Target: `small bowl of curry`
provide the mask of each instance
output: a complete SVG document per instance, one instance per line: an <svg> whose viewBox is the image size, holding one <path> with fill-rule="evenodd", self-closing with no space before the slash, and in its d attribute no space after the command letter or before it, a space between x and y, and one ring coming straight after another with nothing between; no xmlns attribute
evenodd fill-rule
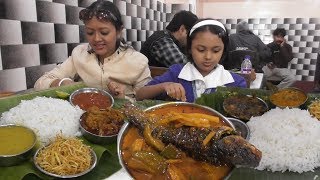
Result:
<svg viewBox="0 0 320 180"><path fill-rule="evenodd" d="M69 98L69 102L74 106L78 106L83 110L87 111L88 108L95 106L99 108L100 109L106 109L113 106L114 102L114 100L111 94L110 95L107 91L96 88L83 88L75 91L71 94Z"/></svg>
<svg viewBox="0 0 320 180"><path fill-rule="evenodd" d="M286 108L286 107L290 108L294 108L298 107L302 105L307 101L308 97L305 92L297 88L283 88L274 93L270 95L269 99L271 103L278 107L282 108Z"/></svg>
<svg viewBox="0 0 320 180"><path fill-rule="evenodd" d="M36 143L36 134L30 129L26 127L10 124L8 125L0 125L0 166L13 166L19 164L28 159L32 156L33 149Z"/></svg>
<svg viewBox="0 0 320 180"><path fill-rule="evenodd" d="M87 112L86 112L81 116L80 121L80 130L83 136L89 141L96 144L107 144L111 143L116 142L118 133L124 123L124 119L125 117L123 113L119 110L111 108L109 108L102 110L95 106L88 108Z"/></svg>

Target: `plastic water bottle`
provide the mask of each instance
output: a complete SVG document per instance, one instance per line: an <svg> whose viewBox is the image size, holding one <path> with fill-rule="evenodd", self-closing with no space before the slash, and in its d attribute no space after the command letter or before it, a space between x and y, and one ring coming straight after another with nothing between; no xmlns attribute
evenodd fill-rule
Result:
<svg viewBox="0 0 320 180"><path fill-rule="evenodd" d="M247 54L244 58L244 59L241 65L241 73L244 74L250 74L252 69L252 64L250 59L252 58L248 55Z"/></svg>

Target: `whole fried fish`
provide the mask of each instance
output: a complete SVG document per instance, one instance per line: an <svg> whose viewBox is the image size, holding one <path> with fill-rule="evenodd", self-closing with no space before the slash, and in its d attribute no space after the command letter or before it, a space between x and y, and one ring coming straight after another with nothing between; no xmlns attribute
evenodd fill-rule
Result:
<svg viewBox="0 0 320 180"><path fill-rule="evenodd" d="M156 125L157 119L153 116L151 116L140 109L132 105L126 105L125 112L129 122L133 123L142 132L147 124L152 130L152 136L160 140L166 144L172 144L184 152L189 156L197 160L208 162L215 165L234 165L239 166L254 167L258 166L262 155L261 151L240 136L231 128L227 126L222 126L214 128L204 128L183 126L178 128L167 126ZM211 139L207 145L203 145L203 141L211 131L215 132L215 136Z"/></svg>

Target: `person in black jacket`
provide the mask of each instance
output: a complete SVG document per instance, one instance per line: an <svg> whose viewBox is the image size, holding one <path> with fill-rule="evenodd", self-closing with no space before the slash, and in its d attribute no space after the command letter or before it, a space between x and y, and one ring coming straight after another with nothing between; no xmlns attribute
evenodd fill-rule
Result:
<svg viewBox="0 0 320 180"><path fill-rule="evenodd" d="M262 74L262 68L268 61L271 55L270 49L262 42L260 38L251 31L247 22L246 21L242 21L237 24L236 29L236 33L229 36L229 40L228 51L229 52L236 50L250 50L256 52L257 56L252 59L252 65L256 72L261 72ZM221 63L228 69L240 69L239 65L240 66L242 62L234 62L234 59L227 58L225 62Z"/></svg>
<svg viewBox="0 0 320 180"><path fill-rule="evenodd" d="M265 78L268 80L277 81L282 81L276 86L279 88L284 88L289 86L295 82L295 77L293 73L288 68L288 64L293 58L292 49L291 45L287 44L285 39L286 33L285 29L281 28L276 28L273 33L273 37L274 41L273 42L268 44L267 46L271 49L272 54L271 58L271 62L270 62L265 66L261 69L264 71Z"/></svg>

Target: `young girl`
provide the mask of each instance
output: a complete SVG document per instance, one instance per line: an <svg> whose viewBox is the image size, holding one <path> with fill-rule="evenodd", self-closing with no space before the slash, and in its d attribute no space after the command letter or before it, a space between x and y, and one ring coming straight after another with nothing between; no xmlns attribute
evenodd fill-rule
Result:
<svg viewBox="0 0 320 180"><path fill-rule="evenodd" d="M80 11L79 17L85 24L86 39L87 39L90 45L80 45L75 47L70 57L64 62L56 68L42 76L35 84L35 89L43 89L51 87L66 85L73 83L76 76L79 76L87 86L100 88L108 91L114 96L122 98L125 97L134 97L136 90L142 87L150 81L151 79L150 71L148 65L148 60L144 55L125 44L121 42L121 33L123 29L123 24L121 19L121 15L117 7L111 2L103 0L99 0L94 2L88 7Z"/></svg>
<svg viewBox="0 0 320 180"><path fill-rule="evenodd" d="M219 64L220 60L225 56L228 43L228 35L226 29L223 24L218 21L211 19L205 19L199 21L193 26L188 35L187 46L190 62L185 65L178 64L171 66L167 72L161 76L156 77L145 86L138 91L136 95L136 99L139 100L150 98L164 99L167 95L177 100L193 102L204 93L214 93L217 86L229 86L246 87L246 82L244 78L238 75L225 70L223 66Z"/></svg>

